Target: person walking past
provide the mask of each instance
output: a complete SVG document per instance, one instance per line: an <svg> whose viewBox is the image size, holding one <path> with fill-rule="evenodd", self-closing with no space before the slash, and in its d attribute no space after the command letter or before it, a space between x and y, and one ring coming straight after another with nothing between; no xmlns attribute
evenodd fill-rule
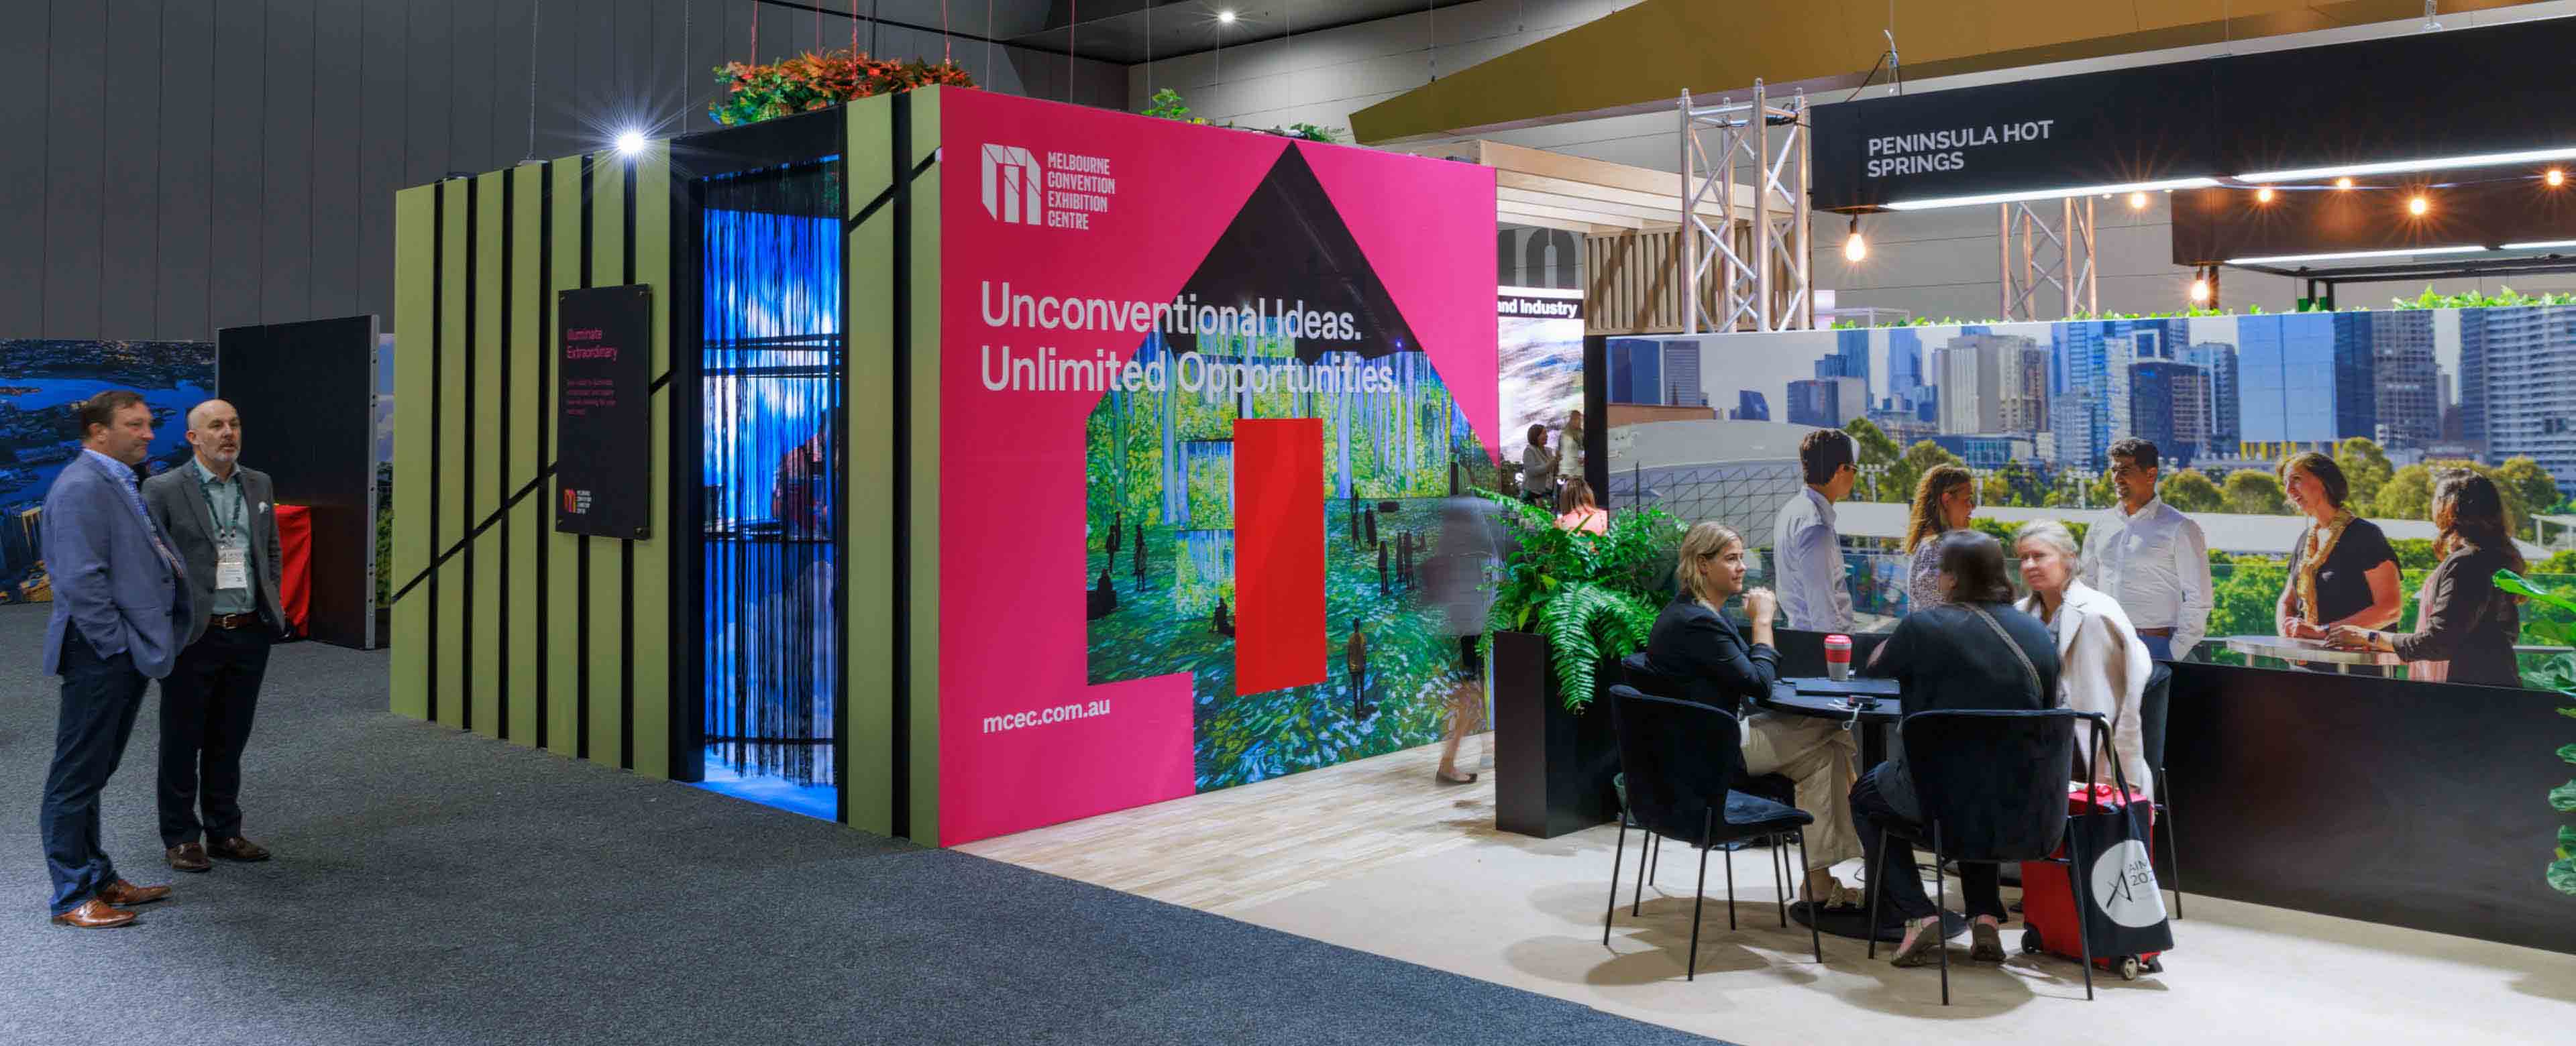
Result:
<svg viewBox="0 0 2576 1046"><path fill-rule="evenodd" d="M1779 606L1791 629L1846 633L1853 629L1855 616L1836 529L1834 503L1848 497L1857 479L1853 440L1841 430L1821 429L1809 433L1801 442L1799 453L1806 487L1783 505L1774 523L1775 576Z"/></svg>
<svg viewBox="0 0 2576 1046"><path fill-rule="evenodd" d="M2110 477L2120 500L2088 529L2081 553L2082 583L2117 602L2154 658L2161 660L2184 660L2205 636L2215 597L2203 528L2157 496L2160 451L2153 442L2132 438L2115 442L2109 450Z"/></svg>
<svg viewBox="0 0 2576 1046"><path fill-rule="evenodd" d="M1553 502L1557 484L1558 457L1546 445L1547 428L1542 424L1531 424L1527 432L1527 443L1522 452L1521 490L1523 499L1532 504L1544 506Z"/></svg>
<svg viewBox="0 0 2576 1046"><path fill-rule="evenodd" d="M141 488L148 513L188 566L185 575L193 612L176 666L161 684L159 786L160 829L167 862L178 871L203 872L211 869L210 856L236 861L267 861L270 851L244 837L239 799L243 760L272 643L287 630L278 594L282 555L273 512L274 487L267 473L240 465L244 429L235 408L223 400L207 400L188 412L186 437L195 449L191 462L145 481Z"/></svg>
<svg viewBox="0 0 2576 1046"><path fill-rule="evenodd" d="M150 407L133 391L113 390L95 395L77 407L83 450L60 473L45 498L41 545L52 579L54 597L41 669L63 678L56 746L40 807L39 826L52 885L50 905L54 923L84 928L120 927L136 920L131 907L167 897L169 886L139 887L119 876L101 843L100 793L121 762L150 679L169 676L194 615L182 562L148 515L134 470L147 457L153 434Z"/></svg>

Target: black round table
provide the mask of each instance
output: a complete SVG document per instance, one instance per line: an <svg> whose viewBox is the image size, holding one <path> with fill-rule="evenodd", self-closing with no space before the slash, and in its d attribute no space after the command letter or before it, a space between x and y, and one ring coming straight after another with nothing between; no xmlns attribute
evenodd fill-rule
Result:
<svg viewBox="0 0 2576 1046"><path fill-rule="evenodd" d="M1766 711L1838 721L1859 734L1862 773L1885 760L1885 728L1895 725L1904 716L1901 695L1890 693L1844 693L1865 690L1893 690L1882 683L1804 677L1780 679L1770 694L1756 703ZM1817 931L1856 940L1870 938L1867 911L1826 909L1819 918L1810 904L1793 904L1790 915L1802 925L1814 920ZM1902 942L1904 928L1901 919L1879 926L1875 937L1882 942ZM1943 911L1945 938L1965 931L1966 919L1962 912ZM1802 683L1808 690L1828 692L1801 692Z"/></svg>

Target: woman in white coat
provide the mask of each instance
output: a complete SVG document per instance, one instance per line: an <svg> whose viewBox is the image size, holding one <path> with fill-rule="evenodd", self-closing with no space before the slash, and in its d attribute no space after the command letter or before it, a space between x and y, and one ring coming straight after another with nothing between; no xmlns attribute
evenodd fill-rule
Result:
<svg viewBox="0 0 2576 1046"><path fill-rule="evenodd" d="M2152 655L2116 601L2077 580L2080 552L2070 532L2059 522L2044 520L2027 524L2017 532L2015 544L2021 575L2031 594L2017 606L2049 626L2056 637L2061 664L2059 706L2103 714L2110 722L2113 750L2131 788L2152 795L2153 785L2144 756L2140 705L2153 668ZM2112 765L2092 748L2090 729L2077 731L2079 751L2092 760L2095 778L2100 783L2113 782Z"/></svg>

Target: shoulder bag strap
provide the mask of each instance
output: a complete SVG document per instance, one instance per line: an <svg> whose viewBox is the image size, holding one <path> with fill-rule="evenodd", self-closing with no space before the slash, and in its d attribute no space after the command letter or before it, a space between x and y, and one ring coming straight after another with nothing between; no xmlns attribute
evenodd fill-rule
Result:
<svg viewBox="0 0 2576 1046"><path fill-rule="evenodd" d="M2006 629L1987 611L1981 606L1970 603L1965 605L1986 623L2013 653L2028 675L2042 702L2053 704L2054 696L2046 692L2042 679L2031 660Z"/></svg>

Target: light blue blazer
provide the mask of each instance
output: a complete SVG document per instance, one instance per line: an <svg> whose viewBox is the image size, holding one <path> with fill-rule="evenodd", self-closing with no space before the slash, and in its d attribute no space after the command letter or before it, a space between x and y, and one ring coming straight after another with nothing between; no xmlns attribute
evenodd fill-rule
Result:
<svg viewBox="0 0 2576 1046"><path fill-rule="evenodd" d="M190 592L157 554L145 521L128 498L120 482L86 452L64 468L49 490L41 523L42 550L51 580L53 600L42 663L45 674L60 673L60 652L68 629L75 628L101 658L130 652L135 669L152 679L168 676L193 621Z"/></svg>

